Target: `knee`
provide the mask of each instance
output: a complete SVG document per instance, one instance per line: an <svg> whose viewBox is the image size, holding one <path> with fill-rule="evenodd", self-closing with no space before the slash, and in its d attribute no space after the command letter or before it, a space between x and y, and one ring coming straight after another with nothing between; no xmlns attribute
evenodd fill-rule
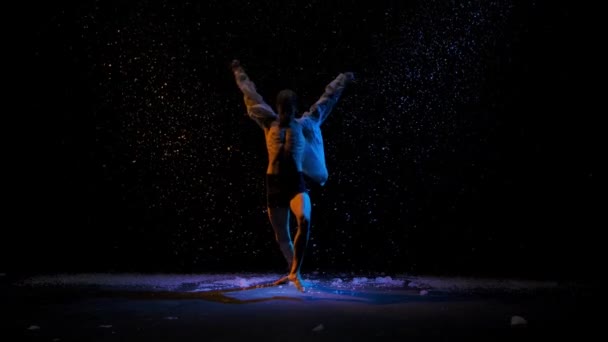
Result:
<svg viewBox="0 0 608 342"><path fill-rule="evenodd" d="M310 219L308 216L302 215L297 217L298 225L299 229L308 230L310 229Z"/></svg>
<svg viewBox="0 0 608 342"><path fill-rule="evenodd" d="M289 243L290 239L289 238L286 234L275 234L275 239L279 244L288 243Z"/></svg>

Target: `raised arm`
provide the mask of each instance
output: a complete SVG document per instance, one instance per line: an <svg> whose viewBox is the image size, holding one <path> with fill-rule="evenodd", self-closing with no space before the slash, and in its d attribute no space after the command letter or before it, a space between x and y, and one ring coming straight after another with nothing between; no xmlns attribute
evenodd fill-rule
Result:
<svg viewBox="0 0 608 342"><path fill-rule="evenodd" d="M354 80L354 75L352 72L340 73L331 83L326 86L324 94L320 98L310 109L310 110L303 115L315 121L320 125L324 122L339 99L346 85Z"/></svg>
<svg viewBox="0 0 608 342"><path fill-rule="evenodd" d="M267 128L272 121L276 120L277 116L272 109L263 99L261 95L257 93L255 85L248 77L238 60L234 60L232 63L232 69L237 85L243 94L248 116L258 123L263 128Z"/></svg>

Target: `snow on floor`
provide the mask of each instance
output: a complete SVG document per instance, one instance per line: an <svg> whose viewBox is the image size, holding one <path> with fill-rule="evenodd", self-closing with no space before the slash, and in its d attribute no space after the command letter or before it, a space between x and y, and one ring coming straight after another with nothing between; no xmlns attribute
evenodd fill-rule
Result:
<svg viewBox="0 0 608 342"><path fill-rule="evenodd" d="M88 274L61 274L34 276L23 280L15 285L36 287L51 286L96 286L110 288L126 288L171 291L205 291L235 288L243 288L271 282L281 277L281 274L267 273L215 274L123 274L92 273ZM455 277L434 277L399 275L393 277L384 275L372 276L320 275L314 274L309 277L304 275L305 284L310 288L318 287L353 290L360 289L405 289L450 292L467 292L479 290L498 291L519 291L549 289L557 288L559 284L554 281L541 281L502 279L490 279Z"/></svg>
<svg viewBox="0 0 608 342"><path fill-rule="evenodd" d="M484 290L504 290L513 291L536 290L557 288L559 284L555 281L536 281L530 280L498 279L469 278L461 277L427 277L413 276L408 278L408 288L429 289L444 291L461 291Z"/></svg>

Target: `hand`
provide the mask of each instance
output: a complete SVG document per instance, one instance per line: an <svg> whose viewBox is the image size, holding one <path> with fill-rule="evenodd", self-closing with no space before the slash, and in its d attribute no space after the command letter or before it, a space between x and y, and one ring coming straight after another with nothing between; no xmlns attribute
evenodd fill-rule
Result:
<svg viewBox="0 0 608 342"><path fill-rule="evenodd" d="M238 59L234 59L231 64L231 67L233 71L236 69L240 68L241 66L240 61Z"/></svg>
<svg viewBox="0 0 608 342"><path fill-rule="evenodd" d="M347 83L350 83L355 81L355 76L353 72L346 72L344 73L345 77Z"/></svg>

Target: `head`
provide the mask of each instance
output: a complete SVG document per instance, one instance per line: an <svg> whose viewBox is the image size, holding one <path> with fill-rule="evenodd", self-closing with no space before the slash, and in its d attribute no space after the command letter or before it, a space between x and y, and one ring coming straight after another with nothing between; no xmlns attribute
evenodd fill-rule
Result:
<svg viewBox="0 0 608 342"><path fill-rule="evenodd" d="M287 124L294 118L297 112L297 96L292 90L286 89L281 91L280 91L277 97L276 105L280 121L282 125Z"/></svg>

